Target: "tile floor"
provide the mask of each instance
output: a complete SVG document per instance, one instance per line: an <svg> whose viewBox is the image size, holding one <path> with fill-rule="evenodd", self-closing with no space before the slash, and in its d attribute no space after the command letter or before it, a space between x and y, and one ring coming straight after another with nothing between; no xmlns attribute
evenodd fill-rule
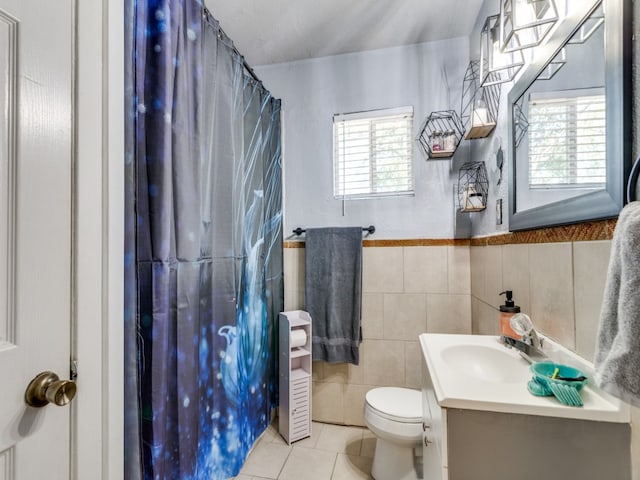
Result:
<svg viewBox="0 0 640 480"><path fill-rule="evenodd" d="M370 473L375 444L375 437L367 428L342 426L312 422L312 437L295 442L289 447L277 431L277 423L271 425L254 447L236 480L302 480L348 480L371 479Z"/></svg>

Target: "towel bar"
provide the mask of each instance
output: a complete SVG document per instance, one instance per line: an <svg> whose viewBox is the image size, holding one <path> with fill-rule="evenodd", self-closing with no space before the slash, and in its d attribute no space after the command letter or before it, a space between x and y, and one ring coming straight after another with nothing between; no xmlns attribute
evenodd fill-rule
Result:
<svg viewBox="0 0 640 480"><path fill-rule="evenodd" d="M362 231L366 231L370 234L376 233L375 232L375 226L371 225L367 227L362 227ZM299 236L306 232L306 230L299 227L297 227L297 228L293 230L293 233L298 236Z"/></svg>

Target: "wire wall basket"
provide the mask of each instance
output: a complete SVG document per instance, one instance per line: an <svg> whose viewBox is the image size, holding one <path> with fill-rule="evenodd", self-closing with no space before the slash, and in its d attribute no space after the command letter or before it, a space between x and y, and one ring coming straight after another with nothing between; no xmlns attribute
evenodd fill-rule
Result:
<svg viewBox="0 0 640 480"><path fill-rule="evenodd" d="M519 147L521 142L528 132L529 124L527 117L522 107L522 96L517 102L513 104L513 113L514 123L513 127L515 143L516 148Z"/></svg>
<svg viewBox="0 0 640 480"><path fill-rule="evenodd" d="M455 110L433 111L424 122L417 140L421 148L429 159L445 159L453 156L464 134L464 128L459 115Z"/></svg>
<svg viewBox="0 0 640 480"><path fill-rule="evenodd" d="M467 162L460 169L458 177L457 196L457 206L460 212L477 212L486 209L489 185L486 168L484 162Z"/></svg>
<svg viewBox="0 0 640 480"><path fill-rule="evenodd" d="M492 133L496 126L500 98L501 84L498 83L482 87L479 79L480 62L476 60L470 62L467 68L463 82L461 108L460 115L465 133L464 139L471 139L486 138ZM496 75L492 73L488 75Z"/></svg>

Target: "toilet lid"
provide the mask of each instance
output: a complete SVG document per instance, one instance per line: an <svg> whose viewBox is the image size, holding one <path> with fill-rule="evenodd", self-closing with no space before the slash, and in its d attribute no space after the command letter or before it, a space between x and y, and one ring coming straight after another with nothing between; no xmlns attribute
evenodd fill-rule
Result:
<svg viewBox="0 0 640 480"><path fill-rule="evenodd" d="M366 395L366 401L369 406L382 414L383 416L403 422L420 422L422 418L421 392L416 390L394 387L383 387L370 390Z"/></svg>

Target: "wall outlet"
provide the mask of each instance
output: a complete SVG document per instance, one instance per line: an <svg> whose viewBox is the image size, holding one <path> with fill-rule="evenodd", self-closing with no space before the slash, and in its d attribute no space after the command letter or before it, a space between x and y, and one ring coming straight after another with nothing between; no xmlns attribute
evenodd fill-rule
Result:
<svg viewBox="0 0 640 480"><path fill-rule="evenodd" d="M502 220L502 200L501 198L496 200L496 225L502 225L503 221Z"/></svg>

